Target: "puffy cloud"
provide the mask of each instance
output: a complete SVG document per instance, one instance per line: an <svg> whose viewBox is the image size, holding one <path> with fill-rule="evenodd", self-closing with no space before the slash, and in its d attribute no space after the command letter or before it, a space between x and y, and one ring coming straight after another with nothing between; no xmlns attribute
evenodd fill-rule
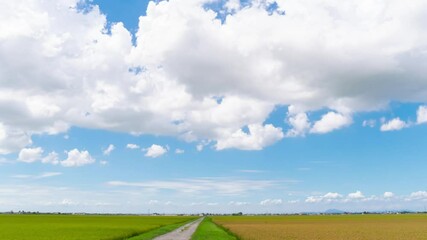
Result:
<svg viewBox="0 0 427 240"><path fill-rule="evenodd" d="M290 137L301 136L305 136L306 133L310 130L311 126L311 124L308 118L306 113L297 113L299 114L289 116L287 121L288 121L290 126L292 127L291 129L287 131L286 136Z"/></svg>
<svg viewBox="0 0 427 240"><path fill-rule="evenodd" d="M91 156L88 151L79 151L77 148L67 152L68 158L60 162L57 152L51 152L47 155L43 157L44 150L40 147L35 148L25 148L20 151L18 157L18 161L27 163L31 163L39 161L45 164L60 164L65 167L78 167L93 163L96 161Z"/></svg>
<svg viewBox="0 0 427 240"><path fill-rule="evenodd" d="M392 192L384 192L383 197L389 199L389 198L393 198L394 197L394 193Z"/></svg>
<svg viewBox="0 0 427 240"><path fill-rule="evenodd" d="M18 161L29 163L30 163L42 160L43 149L40 147L36 147L38 148L25 148L20 151L18 157Z"/></svg>
<svg viewBox="0 0 427 240"><path fill-rule="evenodd" d="M0 122L0 154L8 154L17 151L30 144L31 144L31 140L30 136L23 131L18 129L16 129L6 126Z"/></svg>
<svg viewBox="0 0 427 240"><path fill-rule="evenodd" d="M127 143L126 148L131 149L138 149L141 147L139 145L135 144L128 144Z"/></svg>
<svg viewBox="0 0 427 240"><path fill-rule="evenodd" d="M66 160L60 162L62 166L67 167L78 167L94 163L95 161L95 159L90 155L88 151L79 151L78 149L74 149L67 152L67 154L68 156Z"/></svg>
<svg viewBox="0 0 427 240"><path fill-rule="evenodd" d="M350 193L348 194L348 198L351 199L361 199L365 198L365 197L361 191L355 191L357 192Z"/></svg>
<svg viewBox="0 0 427 240"><path fill-rule="evenodd" d="M322 134L330 132L347 126L351 124L353 120L349 116L334 112L328 112L328 113L322 116L320 120L316 121L310 131L312 133Z"/></svg>
<svg viewBox="0 0 427 240"><path fill-rule="evenodd" d="M41 159L42 163L54 164L55 165L59 163L59 158L57 153L53 151L54 152L51 152L46 156Z"/></svg>
<svg viewBox="0 0 427 240"><path fill-rule="evenodd" d="M403 121L399 118L395 118L391 120L382 124L380 128L381 131L393 131L400 130L404 128L409 127L409 124Z"/></svg>
<svg viewBox="0 0 427 240"><path fill-rule="evenodd" d="M331 202L339 200L343 198L343 195L340 194L335 192L329 192L322 196L310 196L306 198L305 202L309 203L326 202Z"/></svg>
<svg viewBox="0 0 427 240"><path fill-rule="evenodd" d="M266 206L273 205L280 205L284 202L283 201L282 199L266 199L262 201L261 200L260 205Z"/></svg>
<svg viewBox="0 0 427 240"><path fill-rule="evenodd" d="M156 158L161 156L165 154L168 150L168 149L164 147L159 145L153 144L153 145L146 149L144 149L146 152L145 156L147 157Z"/></svg>
<svg viewBox="0 0 427 240"><path fill-rule="evenodd" d="M216 146L216 150L221 150L229 148L235 148L243 150L260 150L267 146L272 144L282 139L284 135L281 128L277 128L270 124L262 126L262 125L255 124L248 126L248 133L246 133L241 129L238 130L231 135L227 135L223 138L218 139Z"/></svg>
<svg viewBox="0 0 427 240"><path fill-rule="evenodd" d="M7 1L0 10L0 144L0 154L15 152L29 145L33 134L56 134L67 131L71 126L94 128L141 134L170 135L189 141L213 141L218 150L230 148L258 150L283 138L278 127L263 124L276 106L296 105L305 112L326 109L330 111L312 126L311 133L326 133L350 125L352 113L382 109L389 101L416 102L427 102L427 83L423 78L426 74L425 64L427 60L425 43L427 39L426 22L427 3L422 0L415 0L408 4L398 0L384 1L315 1L303 0L277 1L279 11L269 11L264 1L254 1L243 8L238 1L228 1L220 11L224 19L218 19L218 13L205 7L208 0L193 1L175 0L149 3L146 16L141 17L134 47L130 33L120 22L107 29L106 18L97 7L88 7L84 12L76 6L79 0L57 0L54 5L42 0L25 0L21 1ZM292 129L287 135L303 135L309 124L301 113L289 119ZM262 133L245 133L241 128L253 125L258 126ZM239 145L236 139L245 143Z"/></svg>
<svg viewBox="0 0 427 240"><path fill-rule="evenodd" d="M111 144L103 151L103 155L110 155L110 154L115 148L116 147L112 144Z"/></svg>
<svg viewBox="0 0 427 240"><path fill-rule="evenodd" d="M427 199L427 191L419 191L411 193L408 199L409 200L422 200Z"/></svg>
<svg viewBox="0 0 427 240"><path fill-rule="evenodd" d="M417 111L417 123L420 124L427 123L427 106L420 106Z"/></svg>
<svg viewBox="0 0 427 240"><path fill-rule="evenodd" d="M18 161L24 162L27 163L31 163L39 161L45 164L53 164L55 165L59 163L58 154L54 151L43 157L44 150L40 147L35 147L37 148L25 148L20 150L18 157Z"/></svg>

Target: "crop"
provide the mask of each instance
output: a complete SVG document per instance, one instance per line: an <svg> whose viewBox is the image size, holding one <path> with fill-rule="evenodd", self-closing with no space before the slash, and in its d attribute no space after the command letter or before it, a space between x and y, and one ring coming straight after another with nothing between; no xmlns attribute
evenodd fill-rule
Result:
<svg viewBox="0 0 427 240"><path fill-rule="evenodd" d="M227 232L227 231L213 223L211 219L209 218L205 218L200 224L195 232L192 237L191 240L236 240L238 239Z"/></svg>
<svg viewBox="0 0 427 240"><path fill-rule="evenodd" d="M154 216L124 216L102 215L0 215L0 239L15 240L103 240L119 240L129 238L151 230L166 226L180 223L183 224L194 217Z"/></svg>
<svg viewBox="0 0 427 240"><path fill-rule="evenodd" d="M418 240L423 240L427 239L427 215L417 214L410 214L406 215L336 215L332 216L328 215L324 216L252 216L216 217L213 219L215 223L219 224L233 232L243 240L344 240L399 240L403 239Z"/></svg>

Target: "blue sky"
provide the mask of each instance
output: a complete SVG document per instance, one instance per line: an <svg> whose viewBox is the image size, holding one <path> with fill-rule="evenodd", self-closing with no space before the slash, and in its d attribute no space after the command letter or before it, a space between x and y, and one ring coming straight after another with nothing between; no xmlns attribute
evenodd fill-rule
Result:
<svg viewBox="0 0 427 240"><path fill-rule="evenodd" d="M274 7L267 1L234 1L185 3L180 0L152 2L139 0L119 1L96 0L78 5L86 11L67 7L77 2L63 0L54 8L42 1L20 6L10 3L8 8L32 12L27 16L7 15L10 27L0 30L0 62L7 62L0 76L0 211L19 210L36 211L148 213L243 212L249 213L322 211L334 208L351 211L380 210L424 210L427 200L426 183L427 129L427 83L424 65L427 59L423 40L427 34L420 24L406 31L402 40L400 21L412 23L417 20L403 13L412 9L403 8L397 21L386 22L376 10L388 7L385 16L393 15L398 2L367 4L353 16L340 18L313 3L276 1ZM416 16L427 16L427 6L420 0ZM343 15L349 7L338 3L334 11ZM367 17L372 17L368 23L351 22ZM325 26L314 26L311 18L305 13ZM360 30L380 33L357 35ZM351 1L350 7L358 7L357 1ZM332 19L339 21L338 25L330 24Z"/></svg>

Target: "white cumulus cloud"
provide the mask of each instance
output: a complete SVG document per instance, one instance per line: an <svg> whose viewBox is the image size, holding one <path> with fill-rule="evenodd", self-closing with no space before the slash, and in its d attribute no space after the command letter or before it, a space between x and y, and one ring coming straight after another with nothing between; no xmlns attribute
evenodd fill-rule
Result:
<svg viewBox="0 0 427 240"><path fill-rule="evenodd" d="M230 135L227 134L225 137L218 139L216 146L216 150L221 150L229 148L235 148L243 150L260 150L267 146L272 144L278 141L284 137L284 135L281 128L277 128L270 124L262 126L262 125L255 124L248 126L248 134L241 129L240 129Z"/></svg>
<svg viewBox="0 0 427 240"><path fill-rule="evenodd" d="M409 200L422 200L427 199L427 191L419 191L411 193L408 199Z"/></svg>
<svg viewBox="0 0 427 240"><path fill-rule="evenodd" d="M381 131L395 131L400 130L404 128L409 127L409 124L403 121L399 118L395 118L391 120L382 124L380 128Z"/></svg>
<svg viewBox="0 0 427 240"><path fill-rule="evenodd" d="M409 102L427 102L426 61L427 30L426 25L427 1L414 0L409 4L398 0L380 1L300 0L276 1L279 11L271 11L264 1L254 1L249 5L241 6L239 1L229 1L216 12L205 7L210 0L189 1L185 0L150 1L145 16L140 17L135 46L130 31L121 23L114 24L107 30L107 17L95 6L80 10L81 0L56 0L55 4L42 0L21 0L3 2L0 12L0 154L10 154L30 146L32 134L62 134L73 126L123 132L137 135L146 134L171 136L191 142L210 141L219 150L231 148L246 150L259 150L280 140L284 135L278 126L264 124L276 106L298 106L302 111L288 120L292 128L286 135L302 136L305 131L313 133L327 133L351 125L353 113L381 110L392 101ZM327 109L327 113L308 130L309 122L302 113ZM247 126L258 126L251 132L242 131ZM218 17L218 12L225 14L223 23ZM423 122L422 111L418 123Z"/></svg>
<svg viewBox="0 0 427 240"><path fill-rule="evenodd" d="M18 157L18 161L29 163L30 163L42 160L43 149L40 147L36 147L38 148L25 148L20 151Z"/></svg>
<svg viewBox="0 0 427 240"><path fill-rule="evenodd" d="M350 193L348 194L348 198L351 199L361 199L365 198L365 197L361 191L355 191L357 192Z"/></svg>
<svg viewBox="0 0 427 240"><path fill-rule="evenodd" d="M395 196L393 192L384 192L383 197L389 199L389 198L393 198Z"/></svg>
<svg viewBox="0 0 427 240"><path fill-rule="evenodd" d="M283 201L282 199L266 199L262 201L261 200L260 205L266 206L273 205L280 205L284 202Z"/></svg>
<svg viewBox="0 0 427 240"><path fill-rule="evenodd" d="M343 198L343 195L340 194L335 192L329 192L324 195L320 196L310 196L306 198L305 202L310 203L327 202L332 202L337 201Z"/></svg>
<svg viewBox="0 0 427 240"><path fill-rule="evenodd" d="M149 147L149 148L143 150L146 151L145 156L148 157L155 158L159 157L163 155L168 152L167 148L164 147L156 144L154 144Z"/></svg>
<svg viewBox="0 0 427 240"><path fill-rule="evenodd" d="M41 159L42 163L53 164L55 165L59 163L59 158L57 153L53 151L54 152L51 152L46 156Z"/></svg>
<svg viewBox="0 0 427 240"><path fill-rule="evenodd" d="M353 119L349 116L340 113L332 112L328 112L328 113L322 116L320 120L316 121L310 131L311 133L322 134L330 132L347 126L351 124Z"/></svg>
<svg viewBox="0 0 427 240"><path fill-rule="evenodd" d="M427 106L423 105L425 106L420 106L417 111L417 123L420 124L427 123Z"/></svg>
<svg viewBox="0 0 427 240"><path fill-rule="evenodd" d="M90 155L88 151L79 151L78 149L74 149L67 152L67 154L68 156L66 160L60 162L62 166L67 167L78 167L94 163L95 161L95 159Z"/></svg>
<svg viewBox="0 0 427 240"><path fill-rule="evenodd" d="M131 149L139 149L140 147L140 146L136 144L132 144L130 143L126 145L126 148Z"/></svg>
<svg viewBox="0 0 427 240"><path fill-rule="evenodd" d="M311 126L311 124L306 113L299 113L295 115L290 115L287 120L292 128L291 129L287 131L286 136L290 137L303 136L310 130Z"/></svg>

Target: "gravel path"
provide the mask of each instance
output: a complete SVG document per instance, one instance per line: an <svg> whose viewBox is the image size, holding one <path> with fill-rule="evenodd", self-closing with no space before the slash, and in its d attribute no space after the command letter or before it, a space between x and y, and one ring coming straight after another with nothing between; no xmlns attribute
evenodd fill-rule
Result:
<svg viewBox="0 0 427 240"><path fill-rule="evenodd" d="M201 218L197 220L187 224L173 231L158 237L157 237L152 240L190 240L192 235L196 230L198 226L203 219L204 218Z"/></svg>

